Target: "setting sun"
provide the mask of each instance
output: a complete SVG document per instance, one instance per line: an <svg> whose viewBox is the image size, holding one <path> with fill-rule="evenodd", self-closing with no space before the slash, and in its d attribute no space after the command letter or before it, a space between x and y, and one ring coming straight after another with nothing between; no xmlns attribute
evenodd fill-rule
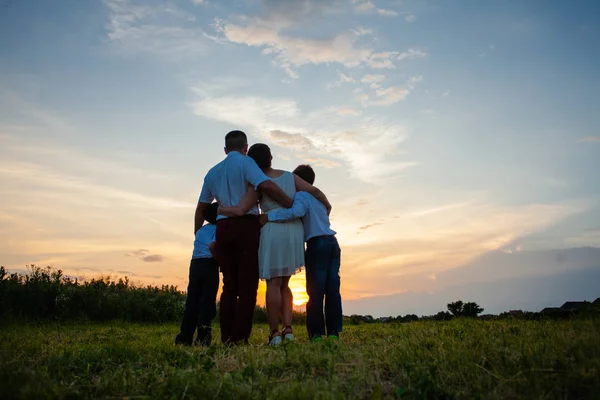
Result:
<svg viewBox="0 0 600 400"><path fill-rule="evenodd" d="M292 291L294 297L293 302L294 306L298 307L306 305L308 300L308 296L306 292L305 279L305 273L303 272L293 276L290 280L290 284L289 285Z"/></svg>

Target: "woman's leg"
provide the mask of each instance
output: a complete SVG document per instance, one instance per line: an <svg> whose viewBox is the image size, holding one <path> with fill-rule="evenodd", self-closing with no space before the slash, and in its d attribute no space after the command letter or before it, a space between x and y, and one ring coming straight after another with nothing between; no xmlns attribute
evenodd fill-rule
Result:
<svg viewBox="0 0 600 400"><path fill-rule="evenodd" d="M290 276L280 278L282 282L280 289L282 305L282 323L284 330L286 326L291 326L292 322L293 300L293 295L291 290L289 287Z"/></svg>
<svg viewBox="0 0 600 400"><path fill-rule="evenodd" d="M281 294L282 278L273 278L266 281L267 286L266 295L266 300L267 312L270 328L271 331L279 329L279 320L282 313L282 298Z"/></svg>

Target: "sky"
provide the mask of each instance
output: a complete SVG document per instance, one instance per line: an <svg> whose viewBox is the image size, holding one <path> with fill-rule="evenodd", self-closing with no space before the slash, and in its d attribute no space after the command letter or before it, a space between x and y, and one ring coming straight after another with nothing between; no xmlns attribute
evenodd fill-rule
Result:
<svg viewBox="0 0 600 400"><path fill-rule="evenodd" d="M233 129L245 130L251 143L263 142L272 147L275 168L293 170L299 163L310 163L316 169L316 184L333 203L332 224L342 248L342 292L345 314L359 313L377 316L432 313L454 300L476 301L490 312L502 312L507 307L533 310L571 300L594 300L600 293L591 283L600 276L600 114L598 108L600 57L600 5L594 1L536 1L230 0L97 0L51 2L0 0L0 264L19 272L29 264L54 266L74 276L128 276L137 283L172 284L185 289L193 240L193 215L205 172L223 158L224 134ZM291 280L298 306L306 300L302 273Z"/></svg>

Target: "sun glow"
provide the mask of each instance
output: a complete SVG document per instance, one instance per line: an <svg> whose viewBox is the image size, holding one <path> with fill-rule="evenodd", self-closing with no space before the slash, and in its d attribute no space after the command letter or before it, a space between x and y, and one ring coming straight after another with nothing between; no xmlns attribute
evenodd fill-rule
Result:
<svg viewBox="0 0 600 400"><path fill-rule="evenodd" d="M294 300L293 298L293 303L295 307L300 307L305 305L308 300L308 296L306 292L305 277L304 272L298 274L293 276L290 281L289 285L293 294Z"/></svg>

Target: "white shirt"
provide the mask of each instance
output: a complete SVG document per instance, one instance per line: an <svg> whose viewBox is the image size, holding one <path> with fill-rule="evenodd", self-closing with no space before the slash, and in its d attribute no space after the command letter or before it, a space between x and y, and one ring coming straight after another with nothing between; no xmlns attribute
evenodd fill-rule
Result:
<svg viewBox="0 0 600 400"><path fill-rule="evenodd" d="M210 224L204 224L196 233L194 243L194 247L193 252L192 259L207 258L211 258L213 257L210 251L209 247L211 243L216 241L216 225Z"/></svg>
<svg viewBox="0 0 600 400"><path fill-rule="evenodd" d="M278 221L284 221L296 218L302 218L304 227L305 241L307 241L314 237L321 236L331 236L337 233L330 228L330 223L326 208L323 204L310 194L305 191L296 193L292 207L288 209L278 209L268 212L268 220L273 222Z"/></svg>
<svg viewBox="0 0 600 400"><path fill-rule="evenodd" d="M205 177L201 193L199 198L199 202L209 204L216 200L220 205L225 207L238 206L248 189L248 184L252 185L255 189L263 182L269 179L257 165L252 158L244 156L237 151L233 151L228 154L226 158L210 170ZM255 205L247 214L258 215L258 209ZM227 218L225 216L219 215L217 219Z"/></svg>

